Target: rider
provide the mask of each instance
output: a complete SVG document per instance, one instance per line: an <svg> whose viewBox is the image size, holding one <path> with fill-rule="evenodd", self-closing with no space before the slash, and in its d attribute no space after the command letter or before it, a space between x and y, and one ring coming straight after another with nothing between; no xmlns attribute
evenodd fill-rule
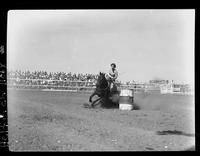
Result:
<svg viewBox="0 0 200 156"><path fill-rule="evenodd" d="M111 66L111 68L108 73L107 75L106 73L106 78L108 82L110 90L112 88L114 84L116 79L117 79L118 75L118 71L116 69L116 65L117 64L113 63L109 66Z"/></svg>

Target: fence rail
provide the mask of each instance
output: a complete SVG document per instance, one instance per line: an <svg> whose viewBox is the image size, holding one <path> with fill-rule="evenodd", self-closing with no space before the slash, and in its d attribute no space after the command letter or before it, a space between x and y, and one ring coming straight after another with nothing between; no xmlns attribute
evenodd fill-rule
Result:
<svg viewBox="0 0 200 156"><path fill-rule="evenodd" d="M83 91L89 91L89 92L94 90L96 82L94 81L77 81L59 80L39 79L26 79L12 78L8 78L7 81L7 86L8 88L25 89L45 89L64 90ZM130 85L117 83L116 82L117 88L122 89L131 89L135 91L136 92L152 92L169 93L183 93L192 92L190 91L192 90L188 91L185 89L177 88L173 87L170 92L165 90L165 87L163 90L163 86L158 84L139 83L137 84L128 84Z"/></svg>
<svg viewBox="0 0 200 156"><path fill-rule="evenodd" d="M7 80L7 84L8 88L20 88L27 89L25 88L31 89L29 88L36 89L56 89L71 90L71 89L79 91L82 90L90 90L90 91L94 90L96 83L97 82L91 81L76 81L58 80L40 79L24 79L12 78L8 78ZM116 84L119 89L125 88L128 89L132 89L136 91L143 90L144 90L144 85L142 84L128 85L117 83ZM141 87L138 87L139 86Z"/></svg>

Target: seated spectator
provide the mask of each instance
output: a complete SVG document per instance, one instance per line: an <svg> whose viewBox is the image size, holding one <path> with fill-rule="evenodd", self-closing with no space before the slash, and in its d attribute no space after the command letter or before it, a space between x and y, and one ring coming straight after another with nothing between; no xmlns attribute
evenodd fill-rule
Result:
<svg viewBox="0 0 200 156"><path fill-rule="evenodd" d="M46 79L47 80L61 80L59 81L54 81L56 82L54 84L58 85L61 84L61 83L60 81L76 81L93 82L93 84L97 82L96 81L99 75L87 73L86 74L80 73L74 73L68 72L70 73L60 72L49 72L49 73L45 71L37 71L31 72L28 70L24 71L18 70L15 71L11 70L12 71L8 71L7 76L9 78L18 80L14 82L30 85L38 84L42 85L42 84L46 85L47 83ZM85 83L79 83L82 85ZM36 81L32 81L35 79L36 79ZM76 84L76 82L75 83L72 84ZM62 83L63 84L65 84L66 83ZM42 79L43 81L40 80ZM29 80L31 81L26 81Z"/></svg>

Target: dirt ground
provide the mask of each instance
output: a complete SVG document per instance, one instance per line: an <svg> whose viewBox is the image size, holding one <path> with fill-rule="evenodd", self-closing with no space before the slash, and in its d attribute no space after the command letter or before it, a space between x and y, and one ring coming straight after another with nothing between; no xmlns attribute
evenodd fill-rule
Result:
<svg viewBox="0 0 200 156"><path fill-rule="evenodd" d="M173 151L186 150L194 147L195 143L194 107L194 100L192 96L188 95L164 95L153 93L136 93L134 98L135 104L135 110L129 111L123 111L116 108L104 109L106 108L99 108L91 109L82 107L84 103L88 103L89 93L75 93L52 91L22 91L8 90L8 117L9 149L12 151Z"/></svg>

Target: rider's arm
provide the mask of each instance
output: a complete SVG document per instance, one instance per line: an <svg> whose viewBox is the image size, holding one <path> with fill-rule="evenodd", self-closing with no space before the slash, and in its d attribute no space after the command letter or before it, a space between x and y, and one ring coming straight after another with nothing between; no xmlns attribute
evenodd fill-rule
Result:
<svg viewBox="0 0 200 156"><path fill-rule="evenodd" d="M112 78L117 79L118 75L118 73L119 72L115 71L115 76Z"/></svg>
<svg viewBox="0 0 200 156"><path fill-rule="evenodd" d="M112 73L111 70L109 70L106 75L108 79L109 78L113 78L114 77L110 74Z"/></svg>
<svg viewBox="0 0 200 156"><path fill-rule="evenodd" d="M111 77L113 77L112 73L113 75L113 73L111 69L108 71L108 75Z"/></svg>

